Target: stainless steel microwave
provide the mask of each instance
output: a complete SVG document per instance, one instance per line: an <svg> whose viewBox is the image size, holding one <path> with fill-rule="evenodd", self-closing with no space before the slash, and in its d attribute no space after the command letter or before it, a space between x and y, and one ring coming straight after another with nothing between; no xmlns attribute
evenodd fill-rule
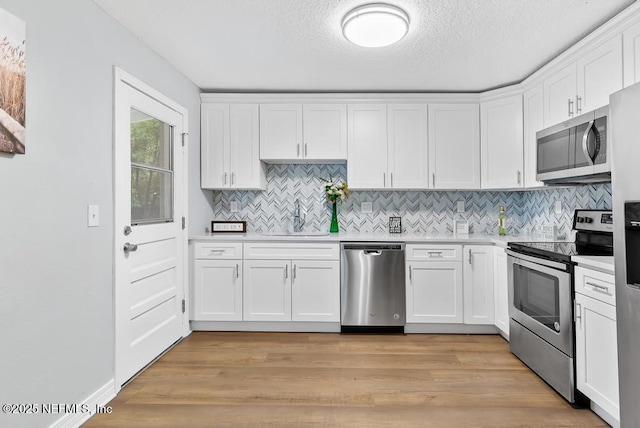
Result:
<svg viewBox="0 0 640 428"><path fill-rule="evenodd" d="M586 113L562 123L543 130L536 133L537 147L537 180L552 184L584 183L610 181L611 171L608 153L608 122L609 108L606 106L599 109Z"/></svg>

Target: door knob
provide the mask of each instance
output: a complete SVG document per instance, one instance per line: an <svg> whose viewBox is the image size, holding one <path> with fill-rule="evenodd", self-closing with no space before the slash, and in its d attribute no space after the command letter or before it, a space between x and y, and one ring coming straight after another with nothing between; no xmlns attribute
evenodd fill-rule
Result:
<svg viewBox="0 0 640 428"><path fill-rule="evenodd" d="M131 252L137 251L138 247L138 245L127 242L127 243L124 244L123 250L125 254L127 254Z"/></svg>

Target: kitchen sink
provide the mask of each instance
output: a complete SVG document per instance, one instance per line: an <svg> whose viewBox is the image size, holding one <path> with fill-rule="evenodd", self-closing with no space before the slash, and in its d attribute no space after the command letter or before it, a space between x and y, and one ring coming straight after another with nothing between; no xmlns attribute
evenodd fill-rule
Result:
<svg viewBox="0 0 640 428"><path fill-rule="evenodd" d="M329 232L316 231L298 232L294 232L280 231L278 232L264 232L263 235L268 236L295 236L304 237L321 236L325 236L329 235Z"/></svg>

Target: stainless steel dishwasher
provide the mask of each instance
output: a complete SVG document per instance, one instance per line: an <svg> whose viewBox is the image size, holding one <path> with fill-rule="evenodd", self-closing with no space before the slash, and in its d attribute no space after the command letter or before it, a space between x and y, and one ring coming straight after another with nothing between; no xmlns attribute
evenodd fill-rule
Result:
<svg viewBox="0 0 640 428"><path fill-rule="evenodd" d="M381 331L404 332L406 307L405 292L405 247L403 243L342 243L341 249L341 332L362 331Z"/></svg>

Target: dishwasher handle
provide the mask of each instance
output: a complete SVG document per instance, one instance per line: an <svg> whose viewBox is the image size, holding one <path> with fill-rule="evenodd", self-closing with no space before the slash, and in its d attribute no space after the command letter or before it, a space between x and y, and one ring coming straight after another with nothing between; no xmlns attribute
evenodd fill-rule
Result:
<svg viewBox="0 0 640 428"><path fill-rule="evenodd" d="M405 243L345 243L341 245L343 250L355 250L364 251L365 253L372 252L377 252L400 251L404 251Z"/></svg>
<svg viewBox="0 0 640 428"><path fill-rule="evenodd" d="M382 255L382 250L363 250L363 252L365 255L376 256Z"/></svg>

